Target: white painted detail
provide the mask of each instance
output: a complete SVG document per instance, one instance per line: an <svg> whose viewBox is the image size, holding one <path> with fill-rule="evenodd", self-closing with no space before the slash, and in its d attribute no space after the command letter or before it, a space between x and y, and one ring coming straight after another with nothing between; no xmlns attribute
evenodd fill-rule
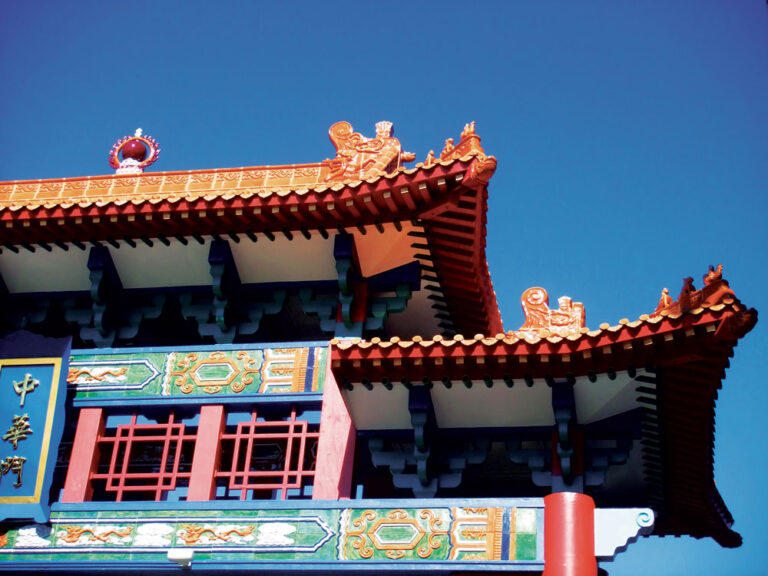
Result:
<svg viewBox="0 0 768 576"><path fill-rule="evenodd" d="M142 163L132 158L126 158L120 161L120 166L116 170L116 175L132 175L139 174L143 173L143 169L140 164Z"/></svg>
<svg viewBox="0 0 768 576"><path fill-rule="evenodd" d="M615 555L625 550L629 543L634 542L638 536L651 533L654 522L654 512L648 508L631 508L627 509L595 509L594 513L595 535L595 556L602 561L612 560Z"/></svg>
<svg viewBox="0 0 768 576"><path fill-rule="evenodd" d="M291 545L295 543L293 538L288 537L288 535L296 532L296 527L291 524L276 522L260 525L258 529L258 534L256 544L267 546L280 546Z"/></svg>
<svg viewBox="0 0 768 576"><path fill-rule="evenodd" d="M536 533L537 527L536 509L530 508L517 508L515 515L515 533Z"/></svg>
<svg viewBox="0 0 768 576"><path fill-rule="evenodd" d="M170 525L161 523L150 523L139 525L136 530L136 535L132 546L146 546L163 547L171 544L171 540L170 536L175 529Z"/></svg>
<svg viewBox="0 0 768 576"><path fill-rule="evenodd" d="M19 529L15 543L15 547L24 548L28 548L51 547L51 542L49 538L52 528L44 525L28 525Z"/></svg>
<svg viewBox="0 0 768 576"><path fill-rule="evenodd" d="M189 548L172 548L167 551L167 557L169 561L177 563L182 567L190 567L194 556L194 550Z"/></svg>

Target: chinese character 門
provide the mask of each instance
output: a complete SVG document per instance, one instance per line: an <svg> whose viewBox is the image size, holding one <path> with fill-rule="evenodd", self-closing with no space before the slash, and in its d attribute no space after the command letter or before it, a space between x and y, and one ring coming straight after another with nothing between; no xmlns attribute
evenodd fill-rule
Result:
<svg viewBox="0 0 768 576"><path fill-rule="evenodd" d="M15 487L20 487L22 484L22 474L23 466L26 461L26 457L12 456L7 456L0 464L0 475L5 475L11 472L17 474L17 482L13 483Z"/></svg>

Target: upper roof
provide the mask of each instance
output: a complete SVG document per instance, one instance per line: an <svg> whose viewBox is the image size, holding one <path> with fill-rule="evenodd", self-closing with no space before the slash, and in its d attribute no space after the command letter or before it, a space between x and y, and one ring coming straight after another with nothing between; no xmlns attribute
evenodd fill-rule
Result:
<svg viewBox="0 0 768 576"><path fill-rule="evenodd" d="M407 169L402 163L414 160L391 135L390 123L378 123L376 138L367 138L355 132L347 122L333 124L329 134L338 152L335 157L319 163L177 172L144 173L0 183L0 249L16 253L66 251L73 245L84 251L88 244L108 243L116 250L127 244L134 250L137 240L159 239L164 245L187 244L189 238L228 236L237 243L243 235L255 243L260 236L273 241L276 235L328 239L329 234L348 232L364 235L371 229L383 234L394 226L420 264L423 289L436 291L430 303L445 333L461 331L494 333L503 329L485 258L485 214L487 207L487 185L496 168L496 159L485 154L473 123L466 125L456 145L450 138L437 159L431 151L425 161ZM11 287L19 266L4 265L0 254L0 271ZM117 158L120 148L138 137L121 139L112 159ZM44 283L57 275L52 271L34 280ZM41 283L35 291L50 291Z"/></svg>

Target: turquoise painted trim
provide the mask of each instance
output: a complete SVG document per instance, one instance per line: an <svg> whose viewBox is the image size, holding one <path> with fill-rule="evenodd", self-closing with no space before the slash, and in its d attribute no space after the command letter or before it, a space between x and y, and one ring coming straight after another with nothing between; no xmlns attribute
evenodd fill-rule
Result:
<svg viewBox="0 0 768 576"><path fill-rule="evenodd" d="M469 572L541 572L544 566L543 562L490 563L486 562L472 562L412 563L356 562L350 561L299 563L273 562L262 563L226 561L194 560L188 570L197 573L209 573L263 574L267 572L282 574L301 572L311 572L318 575L330 575L340 572L378 572L383 571L400 574L417 573L422 576L450 573L456 571ZM11 573L42 572L52 575L63 574L102 575L104 570L109 570L113 573L126 574L146 574L150 572L166 572L178 574L183 570L176 564L168 560L137 563L129 561L115 562L106 562L95 559L82 562L39 561L31 562L16 562L11 566L0 566L0 573L7 571Z"/></svg>
<svg viewBox="0 0 768 576"><path fill-rule="evenodd" d="M309 341L267 342L236 344L224 344L163 347L147 347L127 348L123 347L113 348L79 348L72 351L71 356L77 356L101 354L137 354L202 351L216 351L221 350L226 351L252 349L277 348L316 347L327 347L330 341L331 340Z"/></svg>
<svg viewBox="0 0 768 576"><path fill-rule="evenodd" d="M433 508L456 507L495 507L518 508L537 508L544 509L544 498L498 498L432 499L371 499L337 500L219 500L203 502L100 502L66 503L57 502L52 505L52 510L56 512L77 511L98 511L102 512L125 511L143 512L141 511L200 510L308 510L352 508L356 509L371 508ZM539 521L543 522L543 515Z"/></svg>
<svg viewBox="0 0 768 576"><path fill-rule="evenodd" d="M129 403L123 398L111 398L107 399L93 398L73 398L73 406L77 408L87 407L154 406L196 406L210 404L237 404L252 405L276 403L309 405L322 403L322 393L304 393L292 394L258 394L242 396L226 395L216 395L209 397L192 396L187 401L183 397L159 398L132 398Z"/></svg>

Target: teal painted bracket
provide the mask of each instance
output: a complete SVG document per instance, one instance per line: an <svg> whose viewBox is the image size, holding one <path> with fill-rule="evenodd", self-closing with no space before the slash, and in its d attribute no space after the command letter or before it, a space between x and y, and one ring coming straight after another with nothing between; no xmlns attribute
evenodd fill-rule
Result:
<svg viewBox="0 0 768 576"><path fill-rule="evenodd" d="M269 301L253 301L243 295L243 287L229 242L221 239L216 239L211 242L208 255L209 271L212 280L211 287L213 297L211 301L196 302L194 293L181 294L180 300L183 316L196 320L200 336L211 337L218 343L232 343L236 337L248 337L258 331L261 320L264 315L277 314L282 310L286 297L286 290L274 290Z"/></svg>
<svg viewBox="0 0 768 576"><path fill-rule="evenodd" d="M369 448L374 466L388 468L392 476L394 486L411 490L416 498L434 498L440 488L457 488L461 483L467 464L479 464L485 461L490 443L489 439L478 439L473 442L473 449L460 451L443 449L437 442L439 432L437 426L430 392L428 386L418 385L409 390L409 409L413 431L413 451L388 449L383 438L369 438Z"/></svg>
<svg viewBox="0 0 768 576"><path fill-rule="evenodd" d="M365 330L378 330L382 329L384 320L391 314L405 311L408 302L412 296L412 290L410 284L402 283L395 286L395 296L379 297L375 297L371 299L370 306L370 316L366 318L365 325Z"/></svg>

